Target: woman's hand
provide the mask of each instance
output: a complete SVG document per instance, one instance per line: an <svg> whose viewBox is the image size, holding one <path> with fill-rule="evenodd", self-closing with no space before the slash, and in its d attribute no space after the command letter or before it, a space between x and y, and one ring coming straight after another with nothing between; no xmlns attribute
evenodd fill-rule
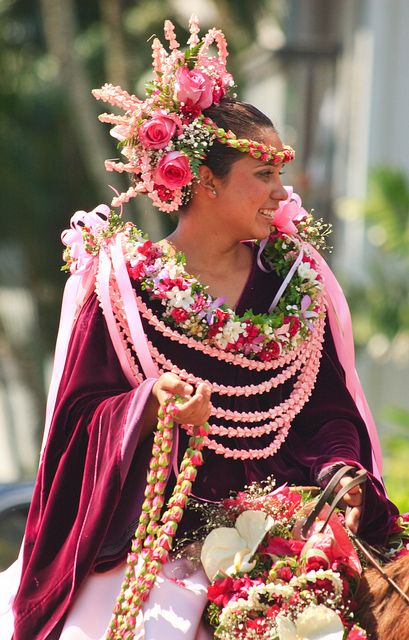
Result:
<svg viewBox="0 0 409 640"><path fill-rule="evenodd" d="M198 385L195 392L193 387L182 380L174 373L169 372L161 375L152 388L152 394L157 400L159 404L163 404L169 393L173 395L178 394L187 400L182 404L178 404L178 411L175 417L176 421L182 424L188 424L196 426L202 425L209 420L211 412L211 404L210 400L211 392L210 388L205 382Z"/></svg>
<svg viewBox="0 0 409 640"><path fill-rule="evenodd" d="M343 496L343 501L348 508L345 514L345 522L352 533L357 534L363 506L363 494L362 487L358 485L354 487L347 493ZM350 476L345 476L340 481L335 490L338 491L349 483L353 478Z"/></svg>

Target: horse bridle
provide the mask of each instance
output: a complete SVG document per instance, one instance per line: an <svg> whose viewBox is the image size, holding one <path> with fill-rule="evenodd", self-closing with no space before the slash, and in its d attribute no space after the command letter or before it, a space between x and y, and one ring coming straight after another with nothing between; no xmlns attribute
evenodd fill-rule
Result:
<svg viewBox="0 0 409 640"><path fill-rule="evenodd" d="M344 465L336 472L327 485L320 496L314 507L305 520L301 529L301 536L305 541L308 537L308 533L325 505L329 501L341 479L346 476L351 476L352 478L349 482L336 493L329 505L329 510L319 532L323 532L328 524L329 520L335 509L340 503L345 495L353 488L360 485L364 485L367 478L367 470L359 469L350 465ZM403 599L408 606L409 604L409 597L389 575L385 571L382 566L373 555L372 551L376 553L376 549L366 544L345 525L349 536L366 559L380 574L388 583Z"/></svg>

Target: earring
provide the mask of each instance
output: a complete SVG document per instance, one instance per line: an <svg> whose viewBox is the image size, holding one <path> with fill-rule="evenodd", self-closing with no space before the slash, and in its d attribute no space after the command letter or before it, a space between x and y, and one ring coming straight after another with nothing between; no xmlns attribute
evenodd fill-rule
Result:
<svg viewBox="0 0 409 640"><path fill-rule="evenodd" d="M214 197L217 197L217 192L215 188L213 188L211 192Z"/></svg>

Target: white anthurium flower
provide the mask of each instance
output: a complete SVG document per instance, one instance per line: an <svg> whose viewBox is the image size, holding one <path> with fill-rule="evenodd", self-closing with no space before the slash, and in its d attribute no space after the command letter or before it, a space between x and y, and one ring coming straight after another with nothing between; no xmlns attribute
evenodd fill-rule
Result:
<svg viewBox="0 0 409 640"><path fill-rule="evenodd" d="M310 605L293 622L290 619L279 614L276 620L278 636L279 640L343 640L345 630L340 617L336 612L324 605Z"/></svg>
<svg viewBox="0 0 409 640"><path fill-rule="evenodd" d="M275 521L263 511L256 511L248 510L240 514L235 523L235 527L221 527L213 530L204 541L201 553L201 562L210 581L220 572L231 574L250 571L255 565L251 559L265 535Z"/></svg>

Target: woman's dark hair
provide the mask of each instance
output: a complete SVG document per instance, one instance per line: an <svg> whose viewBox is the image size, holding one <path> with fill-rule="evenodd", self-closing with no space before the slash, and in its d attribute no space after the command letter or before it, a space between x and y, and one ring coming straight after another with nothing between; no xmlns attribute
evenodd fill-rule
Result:
<svg viewBox="0 0 409 640"><path fill-rule="evenodd" d="M273 123L268 117L253 105L236 100L230 99L223 99L218 105L214 105L203 111L204 115L212 120L220 127L226 131L230 130L239 138L251 138L256 140L262 129L269 128L275 130ZM242 152L233 149L215 140L209 150L204 164L206 164L218 178L223 178L227 176L233 163L243 157Z"/></svg>

